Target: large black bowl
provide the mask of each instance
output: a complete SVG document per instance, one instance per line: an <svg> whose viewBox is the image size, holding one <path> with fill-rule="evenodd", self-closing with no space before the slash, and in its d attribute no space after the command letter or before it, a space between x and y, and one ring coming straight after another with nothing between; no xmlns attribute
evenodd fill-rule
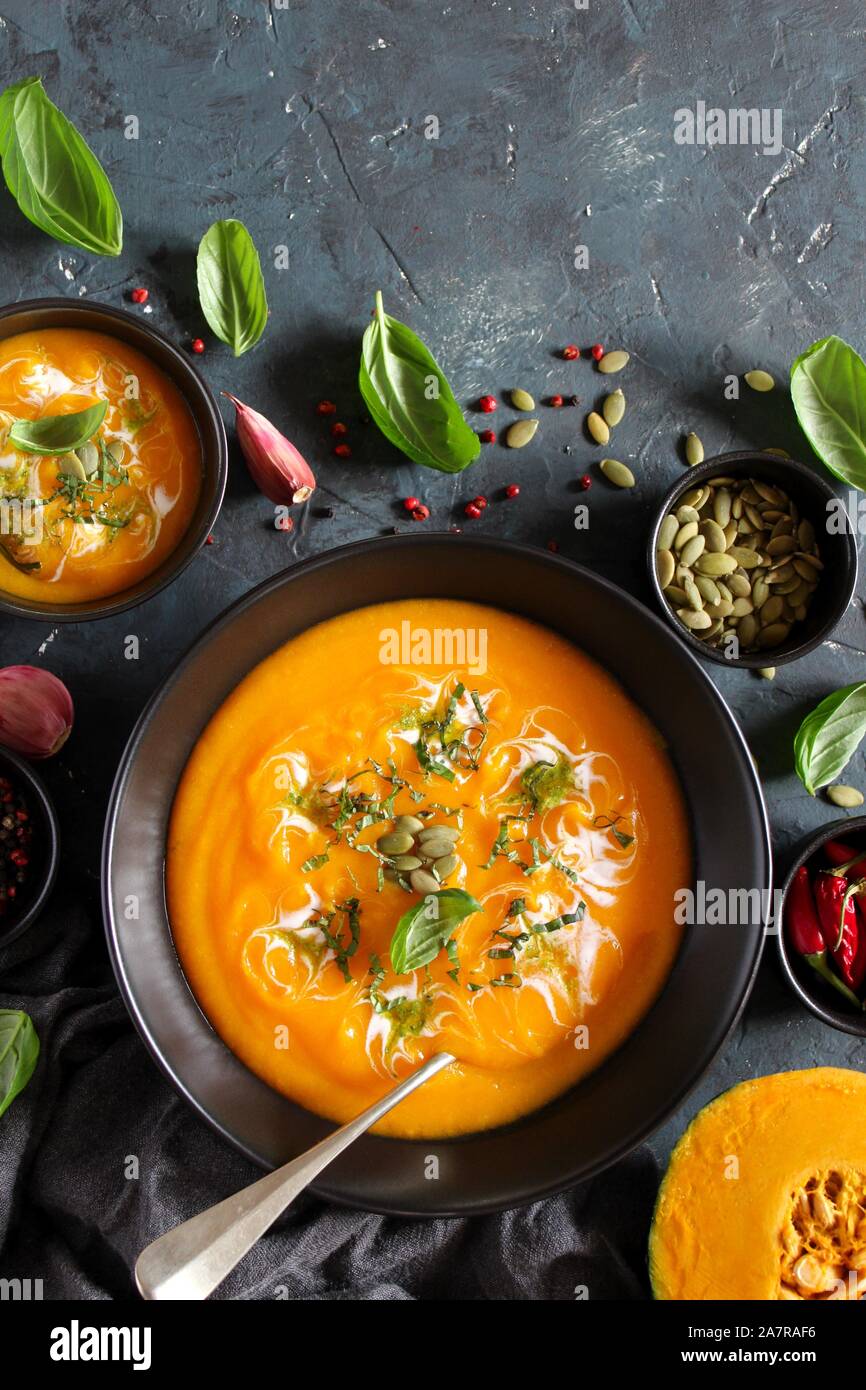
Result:
<svg viewBox="0 0 866 1390"><path fill-rule="evenodd" d="M363 542L330 552L270 580L237 603L204 634L144 712L125 752L112 794L104 846L104 907L110 948L120 988L142 1036L166 1075L201 1115L242 1151L265 1166L283 1163L322 1138L333 1126L282 1097L249 1071L213 1032L190 992L173 947L164 896L164 855L168 814L186 761L207 720L250 669L280 645L310 625L364 604L436 595L491 604L553 627L612 672L665 736L688 799L697 878L722 889L757 889L769 896L771 862L765 808L749 752L726 706L696 660L659 619L622 591L569 561L520 545L434 534ZM316 1189L325 1197L375 1210L409 1215L466 1214L518 1205L571 1186L620 1158L669 1116L708 1066L740 1013L758 965L764 924L687 928L680 954L659 999L633 1035L601 1067L564 1096L511 1126L454 1140L405 1141L366 1136L326 1171ZM427 1180L424 1167L431 1152L440 1160L438 1181ZM128 917L129 902L138 902L135 920Z"/></svg>
<svg viewBox="0 0 866 1390"><path fill-rule="evenodd" d="M176 578L204 544L219 514L227 481L228 457L225 432L220 413L210 388L178 346L139 315L91 300L48 298L13 303L0 308L0 340L21 333L54 328L86 329L120 339L146 356L175 384L190 410L201 447L202 485L195 511L179 543L152 572L125 590L77 603L57 603L47 587L44 602L24 598L3 589L3 575L8 562L0 557L0 612L58 623L106 617L128 610L156 594Z"/></svg>

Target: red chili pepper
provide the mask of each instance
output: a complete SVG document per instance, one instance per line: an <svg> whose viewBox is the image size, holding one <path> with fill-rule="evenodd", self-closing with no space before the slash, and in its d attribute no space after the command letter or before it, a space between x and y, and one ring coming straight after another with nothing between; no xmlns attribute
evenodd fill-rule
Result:
<svg viewBox="0 0 866 1390"><path fill-rule="evenodd" d="M797 871L788 893L785 910L785 929L788 941L795 952L803 958L812 969L856 1006L860 1008L860 1001L831 968L827 960L825 941L807 868L803 864Z"/></svg>
<svg viewBox="0 0 866 1390"><path fill-rule="evenodd" d="M858 859L858 850L838 840L829 840L823 847L824 852L831 865L836 866L848 865L846 872L855 877L861 877L866 875L866 854L862 854Z"/></svg>
<svg viewBox="0 0 866 1390"><path fill-rule="evenodd" d="M846 984L854 991L859 989L866 974L866 956L859 922L852 898L866 887L866 880L857 880L850 884L843 871L844 865L832 871L822 870L817 876L815 884L815 896L824 944L833 956Z"/></svg>

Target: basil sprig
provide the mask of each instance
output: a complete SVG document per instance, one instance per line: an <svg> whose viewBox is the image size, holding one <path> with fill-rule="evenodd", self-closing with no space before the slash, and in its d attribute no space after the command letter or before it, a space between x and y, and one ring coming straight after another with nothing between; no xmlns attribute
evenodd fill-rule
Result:
<svg viewBox="0 0 866 1390"><path fill-rule="evenodd" d="M852 486L866 491L866 364L852 347L837 336L830 336L815 343L795 360L791 369L791 395L798 420L814 451L832 474Z"/></svg>
<svg viewBox="0 0 866 1390"><path fill-rule="evenodd" d="M53 416L45 416L35 420L20 419L15 421L9 431L9 442L19 450L40 455L60 454L75 450L90 440L102 424L107 408L107 401L101 401L79 412Z"/></svg>
<svg viewBox="0 0 866 1390"><path fill-rule="evenodd" d="M259 340L267 324L268 310L264 281L257 251L251 235L243 223L235 219L215 221L202 238L197 254L197 280L200 303L207 322L216 336L231 347L236 357L248 351Z"/></svg>
<svg viewBox="0 0 866 1390"><path fill-rule="evenodd" d="M430 963L450 938L458 925L471 914L484 910L475 898L461 889L446 889L427 895L401 916L393 935L389 950L393 970L398 974L408 973Z"/></svg>
<svg viewBox="0 0 866 1390"><path fill-rule="evenodd" d="M122 249L122 214L111 185L99 161L73 125L48 98L38 77L29 77L5 89L0 96L0 156L5 182L22 213L38 228L59 241L99 255L118 256Z"/></svg>
<svg viewBox="0 0 866 1390"><path fill-rule="evenodd" d="M20 1011L1 1009L0 1014L0 1117L28 1083L35 1069L39 1053L39 1040L29 1015Z"/></svg>
<svg viewBox="0 0 866 1390"><path fill-rule="evenodd" d="M848 686L828 696L804 719L797 732L794 742L795 764L796 770L807 791L814 796L817 789L830 783L841 773L858 747L866 731L866 682L859 682Z"/></svg>
<svg viewBox="0 0 866 1390"><path fill-rule="evenodd" d="M479 455L480 443L477 435L467 424L444 374L423 342L405 325L384 313L381 292L377 292L375 314L363 337L359 384L363 398L374 422L389 441L416 463L447 473L461 472Z"/></svg>

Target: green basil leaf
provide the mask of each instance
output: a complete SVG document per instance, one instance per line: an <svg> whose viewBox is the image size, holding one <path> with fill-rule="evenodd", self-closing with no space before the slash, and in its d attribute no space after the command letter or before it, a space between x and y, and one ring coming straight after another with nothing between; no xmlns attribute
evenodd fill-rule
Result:
<svg viewBox="0 0 866 1390"><path fill-rule="evenodd" d="M448 473L457 473L466 468L479 454L480 442L477 435L467 424L445 376L426 346L408 327L384 313L381 292L377 292L375 315L364 334L359 379L361 393L374 422L389 441L416 463Z"/></svg>
<svg viewBox="0 0 866 1390"><path fill-rule="evenodd" d="M860 682L848 686L828 696L804 719L794 738L795 768L808 793L814 796L817 789L830 783L841 773L856 750L866 732L866 682Z"/></svg>
<svg viewBox="0 0 866 1390"><path fill-rule="evenodd" d="M9 442L20 450L41 455L60 454L75 450L90 440L102 424L107 408L107 401L101 401L79 412L53 416L46 416L36 420L15 420L9 432Z"/></svg>
<svg viewBox="0 0 866 1390"><path fill-rule="evenodd" d="M31 77L5 89L0 98L0 157L7 187L24 215L37 227L59 241L99 255L118 256L122 249L122 214L108 177L92 151L73 125L48 98L39 78Z"/></svg>
<svg viewBox="0 0 866 1390"><path fill-rule="evenodd" d="M830 472L843 481L859 489L866 489L866 364L852 347L837 336L830 336L815 343L794 361L791 370L791 395L798 420L814 451Z"/></svg>
<svg viewBox="0 0 866 1390"><path fill-rule="evenodd" d="M236 358L252 348L261 336L267 323L268 309L264 281L257 251L251 235L243 223L234 218L214 222L201 239L197 259L197 277L199 297L206 320L216 336L231 347Z"/></svg>
<svg viewBox="0 0 866 1390"><path fill-rule="evenodd" d="M32 1022L28 1015L20 1011L0 1009L0 1117L29 1082L37 1063L39 1052L39 1040Z"/></svg>
<svg viewBox="0 0 866 1390"><path fill-rule="evenodd" d="M400 918L391 941L389 951L393 970L399 974L411 972L429 963L434 959L461 921L476 912L484 910L474 897L460 889L446 889L438 892L428 894Z"/></svg>

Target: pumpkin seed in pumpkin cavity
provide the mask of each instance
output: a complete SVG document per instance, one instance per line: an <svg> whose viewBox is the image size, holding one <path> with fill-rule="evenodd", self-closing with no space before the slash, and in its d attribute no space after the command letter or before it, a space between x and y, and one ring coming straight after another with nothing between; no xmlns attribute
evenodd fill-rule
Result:
<svg viewBox="0 0 866 1390"><path fill-rule="evenodd" d="M598 370L603 373L608 374L616 373L623 369L627 364L630 357L629 353L623 350L614 350L605 354L598 362Z"/></svg>
<svg viewBox="0 0 866 1390"><path fill-rule="evenodd" d="M607 479L616 486L622 488L631 488L635 486L635 477L631 470L623 463L614 459L602 459L600 466L602 471Z"/></svg>
<svg viewBox="0 0 866 1390"><path fill-rule="evenodd" d="M531 394L519 388L511 391L510 396L511 402L515 409L522 411L532 411L535 407L535 401Z"/></svg>
<svg viewBox="0 0 866 1390"><path fill-rule="evenodd" d="M608 426L602 416L593 411L589 413L586 419L586 424L588 432L595 443L600 445L609 443L610 433Z"/></svg>
<svg viewBox="0 0 866 1390"><path fill-rule="evenodd" d="M666 549L656 551L656 568L658 581L661 588L666 589L673 581L675 570L675 561L672 552Z"/></svg>
<svg viewBox="0 0 866 1390"><path fill-rule="evenodd" d="M512 424L505 433L505 442L509 448L520 448L526 446L533 438L538 428L538 419L531 420L520 420Z"/></svg>
<svg viewBox="0 0 866 1390"><path fill-rule="evenodd" d="M704 461L704 448L701 440L694 432L690 432L686 437L685 444L685 454L687 462L690 466L695 466Z"/></svg>
<svg viewBox="0 0 866 1390"><path fill-rule="evenodd" d="M611 427L617 426L623 418L626 404L623 392L618 389L606 396L602 406L602 413L607 424Z"/></svg>

